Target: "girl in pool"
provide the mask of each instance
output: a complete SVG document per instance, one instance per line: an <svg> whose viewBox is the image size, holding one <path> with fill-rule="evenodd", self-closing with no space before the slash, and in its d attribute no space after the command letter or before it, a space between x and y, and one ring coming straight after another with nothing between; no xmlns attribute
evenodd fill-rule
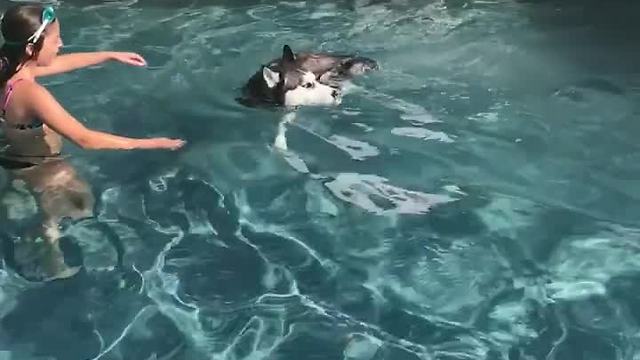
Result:
<svg viewBox="0 0 640 360"><path fill-rule="evenodd" d="M4 42L0 50L0 127L5 138L0 151L0 166L6 169L12 178L24 181L38 202L42 223L36 235L26 236L21 240L22 246L16 246L15 259L24 259L21 273L44 279L70 277L79 269L66 267L58 244L60 220L66 217L76 219L92 216L94 201L89 185L79 177L77 173L61 154L63 137L84 149L108 149L119 150L142 149L163 149L176 150L185 144L183 140L166 138L152 138L140 139L124 137L89 129L79 122L60 105L48 90L36 82L39 77L63 73L113 60L135 66L145 66L145 61L139 54L118 52L98 52L57 55L63 44L60 32L60 23L56 18L53 8L36 5L19 5L9 8L4 14L1 21L1 30Z"/></svg>

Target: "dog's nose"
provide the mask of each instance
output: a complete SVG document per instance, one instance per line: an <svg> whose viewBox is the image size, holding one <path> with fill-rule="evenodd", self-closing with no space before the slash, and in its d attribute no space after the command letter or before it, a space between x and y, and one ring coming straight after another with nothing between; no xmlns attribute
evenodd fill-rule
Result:
<svg viewBox="0 0 640 360"><path fill-rule="evenodd" d="M338 97L340 93L339 92L337 89L334 89L332 92L332 97L336 98L337 97Z"/></svg>

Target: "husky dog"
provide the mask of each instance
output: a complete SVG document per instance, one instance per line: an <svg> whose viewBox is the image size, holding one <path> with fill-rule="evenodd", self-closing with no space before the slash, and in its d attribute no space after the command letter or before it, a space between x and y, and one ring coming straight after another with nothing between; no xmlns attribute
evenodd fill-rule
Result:
<svg viewBox="0 0 640 360"><path fill-rule="evenodd" d="M269 105L292 107L314 105L339 105L342 99L341 83L350 78L378 68L376 61L368 58L349 55L336 55L320 53L304 53L294 54L289 45L284 45L282 57L262 66L249 80L244 87L243 92L244 97L237 100L246 106Z"/></svg>

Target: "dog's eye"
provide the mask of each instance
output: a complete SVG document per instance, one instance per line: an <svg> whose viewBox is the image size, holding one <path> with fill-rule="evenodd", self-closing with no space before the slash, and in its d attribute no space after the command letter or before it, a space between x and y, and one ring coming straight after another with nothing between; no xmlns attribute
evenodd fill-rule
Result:
<svg viewBox="0 0 640 360"><path fill-rule="evenodd" d="M303 88L307 88L308 89L313 87L313 83L311 82L309 82L302 85Z"/></svg>

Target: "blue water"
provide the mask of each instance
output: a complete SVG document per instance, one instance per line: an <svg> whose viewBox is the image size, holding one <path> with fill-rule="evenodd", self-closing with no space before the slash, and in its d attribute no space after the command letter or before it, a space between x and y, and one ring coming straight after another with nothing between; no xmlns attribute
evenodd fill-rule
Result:
<svg viewBox="0 0 640 360"><path fill-rule="evenodd" d="M42 284L27 282L6 265L0 272L0 359L57 359L352 359L638 359L640 355L640 298L637 293L640 276L640 166L638 151L640 88L637 5L630 1L287 1L66 1L58 9L67 51L115 50L138 51L150 62L147 70L111 64L45 80L47 85L72 114L92 128L134 136L160 135L185 138L189 143L182 151L89 152L66 146L79 172L91 183L97 199L95 218L65 223L63 244L70 261L83 261L86 271L71 279ZM246 108L235 101L243 82L263 63L277 56L286 42L295 50L355 52L378 60L381 71L353 80L340 107L299 109L286 128L287 151L273 147L285 111ZM32 197L0 175L3 232L9 232L13 219L28 219L35 211Z"/></svg>

